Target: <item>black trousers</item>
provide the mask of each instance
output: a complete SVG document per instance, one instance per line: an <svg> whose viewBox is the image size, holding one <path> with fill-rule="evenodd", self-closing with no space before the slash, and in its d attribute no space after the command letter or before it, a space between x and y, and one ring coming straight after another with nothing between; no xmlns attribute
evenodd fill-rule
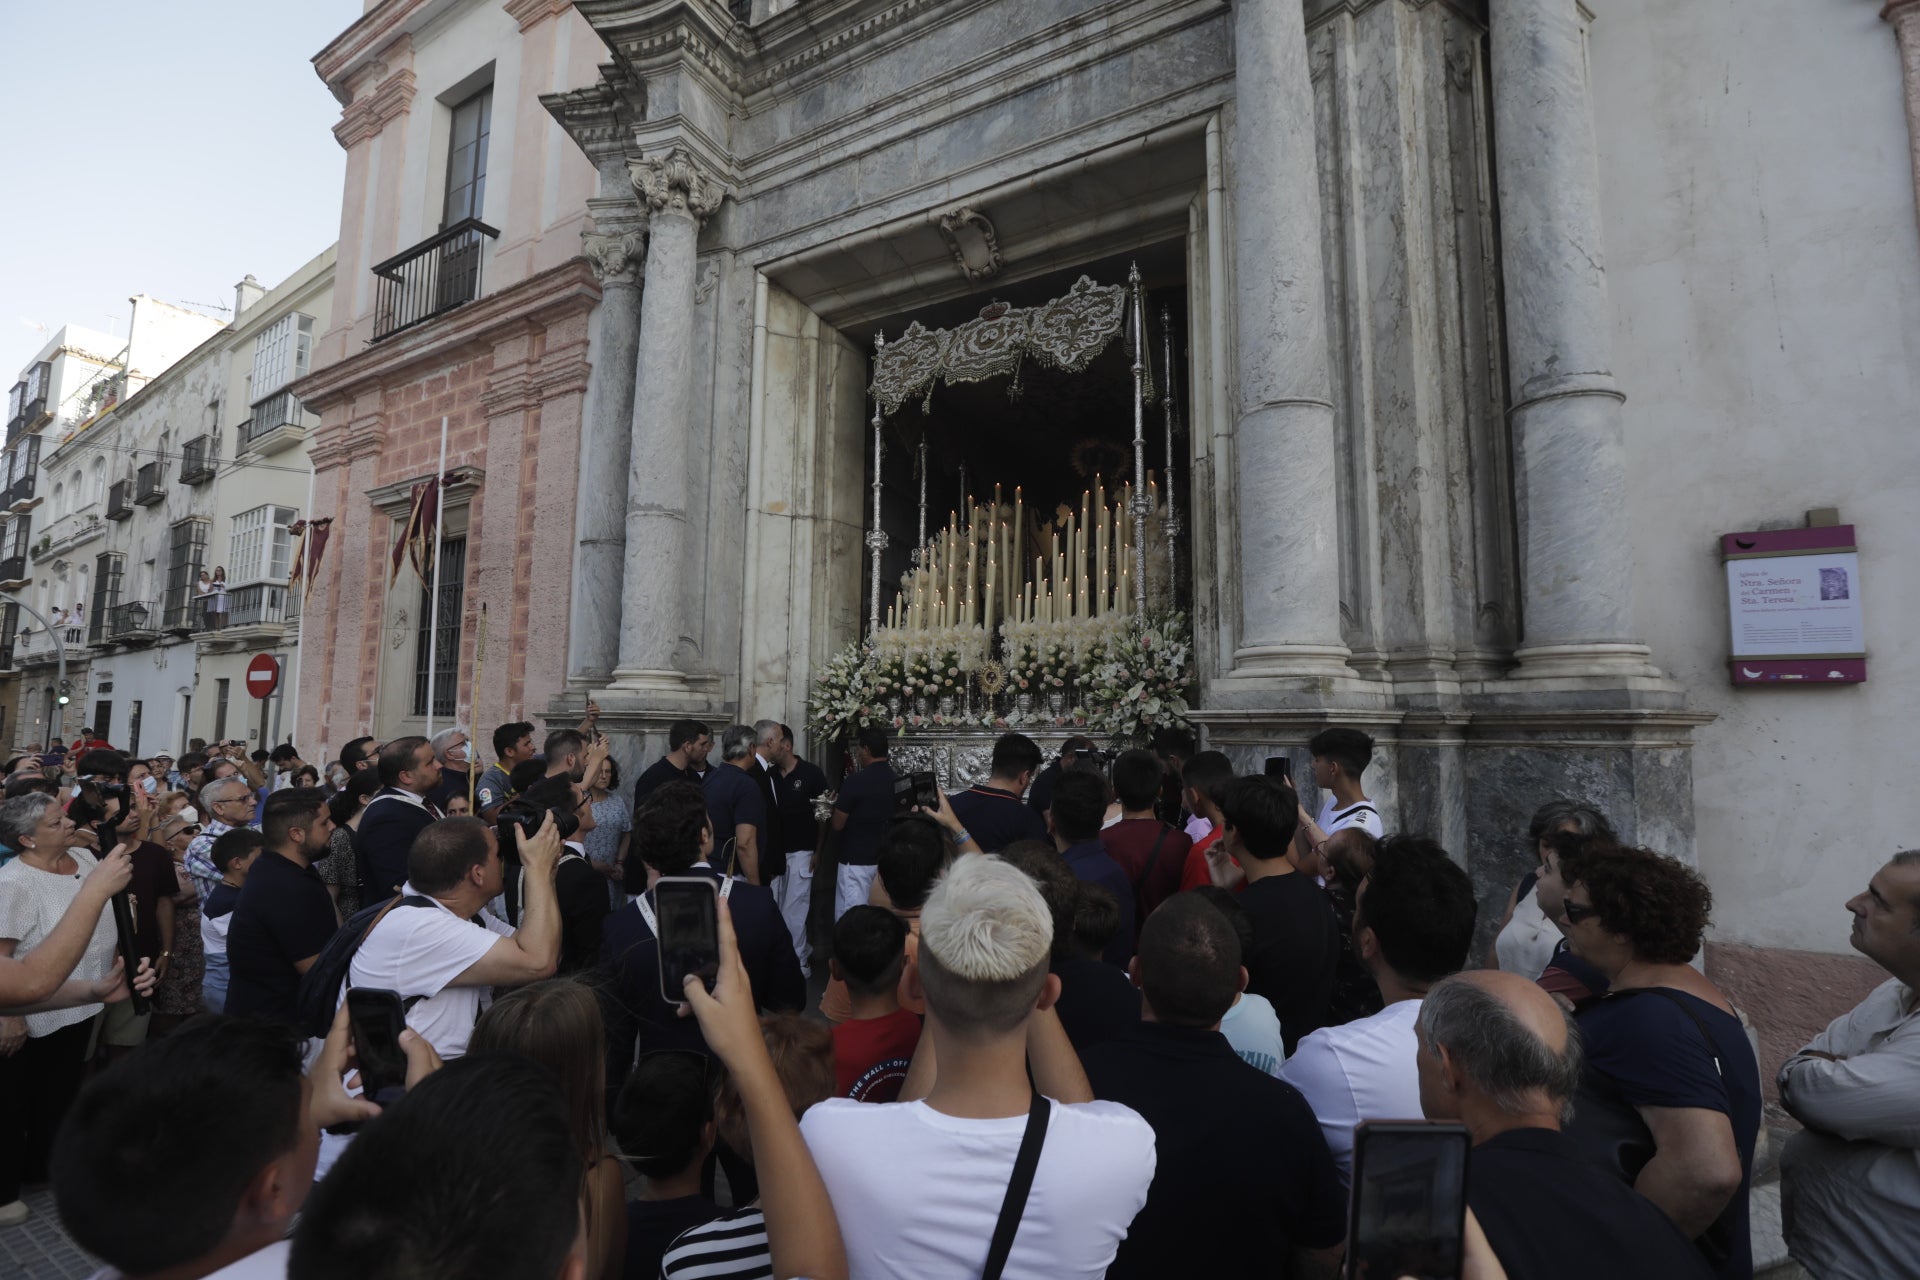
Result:
<svg viewBox="0 0 1920 1280"><path fill-rule="evenodd" d="M79 1090L95 1019L90 1018L43 1036L30 1037L14 1055L0 1058L0 1205L20 1199L24 1184L47 1181L49 1159L56 1131Z"/></svg>

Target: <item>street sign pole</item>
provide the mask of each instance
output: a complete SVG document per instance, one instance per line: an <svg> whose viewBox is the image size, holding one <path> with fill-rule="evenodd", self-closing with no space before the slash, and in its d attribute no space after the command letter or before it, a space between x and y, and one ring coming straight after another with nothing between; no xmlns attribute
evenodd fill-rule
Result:
<svg viewBox="0 0 1920 1280"><path fill-rule="evenodd" d="M58 666L56 680L56 690L64 688L66 683L66 662L63 638L58 630L53 627L46 617L20 597L8 593L0 595L0 599L16 604L30 614L43 626L54 641ZM54 735L50 725L46 736L49 742Z"/></svg>

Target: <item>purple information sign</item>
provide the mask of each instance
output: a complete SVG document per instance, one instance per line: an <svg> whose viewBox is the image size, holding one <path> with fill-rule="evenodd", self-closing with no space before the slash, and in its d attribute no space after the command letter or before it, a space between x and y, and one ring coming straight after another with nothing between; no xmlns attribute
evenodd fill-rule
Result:
<svg viewBox="0 0 1920 1280"><path fill-rule="evenodd" d="M1857 684L1867 678L1859 567L1853 527L1844 525L1726 534L1721 541L1727 579L1731 637L1729 667L1734 684Z"/></svg>

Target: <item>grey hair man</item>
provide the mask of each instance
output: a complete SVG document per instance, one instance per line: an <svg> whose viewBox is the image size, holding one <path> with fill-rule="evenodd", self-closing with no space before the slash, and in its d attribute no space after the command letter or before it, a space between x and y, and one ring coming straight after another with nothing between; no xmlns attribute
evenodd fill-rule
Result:
<svg viewBox="0 0 1920 1280"><path fill-rule="evenodd" d="M456 725L435 734L429 741L434 756L441 766L441 779L425 799L444 813L448 802L455 795L468 795L471 777L470 734L465 727Z"/></svg>
<svg viewBox="0 0 1920 1280"><path fill-rule="evenodd" d="M189 844L183 863L196 888L201 907L224 878L211 857L212 842L236 826L259 830L259 824L255 820L255 799L252 789L244 778L231 774L205 784L200 791L200 800L207 819L200 834Z"/></svg>
<svg viewBox="0 0 1920 1280"><path fill-rule="evenodd" d="M784 874L786 845L780 824L778 779L780 775L783 740L782 726L778 720L760 719L752 726L754 734L753 763L748 772L760 790L767 817L759 842L759 852L765 880L770 882Z"/></svg>
<svg viewBox="0 0 1920 1280"><path fill-rule="evenodd" d="M1582 1073L1583 1051L1575 1022L1538 985L1514 974L1480 969L1443 979L1430 988L1419 1010L1417 1060L1422 1110L1428 1119L1459 1121L1469 1130L1473 1144L1467 1202L1508 1274L1598 1278L1638 1273L1701 1280L1712 1274L1697 1249L1658 1207L1583 1155L1561 1131Z"/></svg>
<svg viewBox="0 0 1920 1280"><path fill-rule="evenodd" d="M735 723L724 730L721 741L723 764L707 774L703 787L715 841L714 864L757 884L761 883L762 854L773 850L770 809L760 781L762 772L754 750L758 736L751 726ZM769 864L769 872L779 868Z"/></svg>
<svg viewBox="0 0 1920 1280"><path fill-rule="evenodd" d="M1886 1276L1907 1272L1920 1252L1920 914L1920 849L1897 853L1846 906L1853 917L1851 944L1890 976L1857 1007L1838 1018L1782 1066L1778 1080L1782 1105L1806 1127L1788 1141L1782 1156L1785 1236L1791 1256L1820 1276Z"/></svg>

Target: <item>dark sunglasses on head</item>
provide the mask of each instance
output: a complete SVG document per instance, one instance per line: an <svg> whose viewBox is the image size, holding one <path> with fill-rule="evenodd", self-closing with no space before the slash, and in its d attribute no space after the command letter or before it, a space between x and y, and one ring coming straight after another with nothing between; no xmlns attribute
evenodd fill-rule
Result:
<svg viewBox="0 0 1920 1280"><path fill-rule="evenodd" d="M1563 909L1569 924L1576 924L1584 920L1597 917L1600 913L1597 907L1591 905L1579 904L1568 900L1563 902Z"/></svg>

